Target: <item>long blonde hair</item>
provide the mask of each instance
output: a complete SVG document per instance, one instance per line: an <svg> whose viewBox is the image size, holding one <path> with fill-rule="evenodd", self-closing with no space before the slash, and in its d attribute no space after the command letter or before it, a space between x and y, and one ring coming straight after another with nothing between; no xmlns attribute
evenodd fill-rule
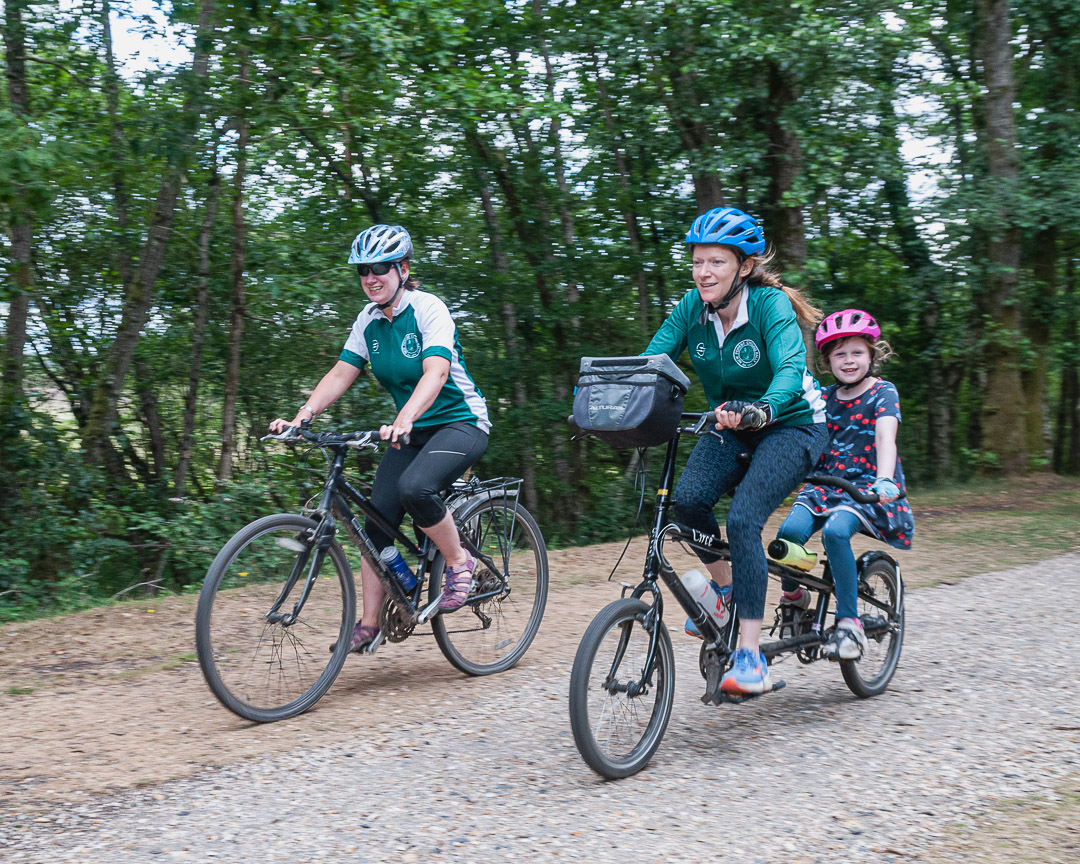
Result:
<svg viewBox="0 0 1080 864"><path fill-rule="evenodd" d="M767 264L775 257L775 249L769 248L764 254L747 256L753 262L753 266L747 278L747 284L751 286L764 286L777 288L783 291L791 303L799 320L807 327L815 327L823 318L822 310L813 305L800 289L783 284L780 274Z"/></svg>

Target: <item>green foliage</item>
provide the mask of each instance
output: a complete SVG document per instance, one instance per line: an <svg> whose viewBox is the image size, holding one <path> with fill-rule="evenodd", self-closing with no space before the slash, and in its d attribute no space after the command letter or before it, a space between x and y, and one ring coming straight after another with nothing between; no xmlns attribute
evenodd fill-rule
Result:
<svg viewBox="0 0 1080 864"><path fill-rule="evenodd" d="M262 513L296 508L320 480L257 440L271 418L292 415L337 356L364 298L344 260L353 234L375 220L403 223L417 242L414 275L451 305L469 368L487 397L495 428L480 474L522 476L550 544L614 539L630 530L638 504L630 453L571 439L566 425L579 356L639 353L674 303L691 287L681 240L705 190L763 216L770 237L793 210L802 218L805 252L779 249L789 279L828 312L854 305L874 312L898 356L885 370L904 398L901 456L916 481L966 475L991 463L977 432L986 410L985 352L999 346L1022 346L1025 372L1047 356L1047 387L1062 389L1076 363L1075 259L1080 240L1072 215L1080 201L1078 12L1069 0L1014 2L1022 184L1008 188L987 181L981 71L971 49L975 23L969 5L930 0L897 8L869 0L835 2L699 0L484 2L473 0L290 3L264 1L218 7L201 109L187 105L200 86L186 63L119 80L113 106L100 7L27 7L29 115L19 116L0 100L0 219L5 228L32 219L34 299L23 390L5 413L0 478L16 491L0 522L0 618L80 607L148 582L179 592L198 584L212 555L237 527ZM168 165L183 165L184 182L168 232L168 243L103 463L88 468L79 447L94 392L102 384ZM234 202L244 213L244 315L235 471L228 481L217 480L231 315ZM991 324L986 247L1001 203L1022 232L1025 252L1020 298L1023 334ZM389 420L393 405L366 375L320 421L320 428L364 428ZM201 361L184 494L175 485L194 357ZM194 34L200 3L161 4L175 32ZM241 117L249 128L245 182L235 189ZM208 225L205 278L200 276L200 235L214 196L217 212ZM793 180L779 190L775 168L792 160ZM1055 280L1028 272L1046 255ZM645 508L651 507L656 458L646 483ZM206 325L200 333L197 306L204 286ZM1056 419L1060 389L1052 389L1047 408ZM798 143L797 156L781 149L785 134ZM944 451L935 432L946 416ZM705 408L696 390L687 406Z"/></svg>

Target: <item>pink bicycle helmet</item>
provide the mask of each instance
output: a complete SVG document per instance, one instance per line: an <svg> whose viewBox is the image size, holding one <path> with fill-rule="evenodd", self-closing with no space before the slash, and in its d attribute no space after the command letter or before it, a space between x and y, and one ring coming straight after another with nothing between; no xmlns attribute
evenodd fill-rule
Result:
<svg viewBox="0 0 1080 864"><path fill-rule="evenodd" d="M827 343L853 336L862 336L867 338L873 343L881 336L881 329L873 317L867 312L856 309L847 309L826 316L818 326L815 336L815 345L819 352Z"/></svg>

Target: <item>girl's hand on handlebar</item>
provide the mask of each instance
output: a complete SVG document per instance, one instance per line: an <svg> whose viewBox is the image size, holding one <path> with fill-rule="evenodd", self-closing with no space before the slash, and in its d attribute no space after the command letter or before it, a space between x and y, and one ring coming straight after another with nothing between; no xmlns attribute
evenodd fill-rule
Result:
<svg viewBox="0 0 1080 864"><path fill-rule="evenodd" d="M886 504L895 500L900 496L900 491L895 482L887 478L877 478L871 487L871 491L877 494L879 499L879 503Z"/></svg>

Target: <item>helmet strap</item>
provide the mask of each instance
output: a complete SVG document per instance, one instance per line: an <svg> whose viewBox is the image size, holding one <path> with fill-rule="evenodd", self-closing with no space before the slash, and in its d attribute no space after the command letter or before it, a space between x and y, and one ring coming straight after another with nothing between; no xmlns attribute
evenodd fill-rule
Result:
<svg viewBox="0 0 1080 864"><path fill-rule="evenodd" d="M395 262L394 266L399 276L399 286L391 300L384 304L376 304L380 310L384 311L388 308L393 308L405 287L401 269L400 262Z"/></svg>

